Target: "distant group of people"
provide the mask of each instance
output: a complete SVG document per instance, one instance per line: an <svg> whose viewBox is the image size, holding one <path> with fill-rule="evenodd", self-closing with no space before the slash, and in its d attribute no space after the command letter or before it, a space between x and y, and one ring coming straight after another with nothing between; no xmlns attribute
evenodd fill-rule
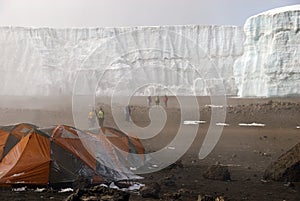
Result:
<svg viewBox="0 0 300 201"><path fill-rule="evenodd" d="M105 114L103 109L101 106L100 109L98 111L93 108L90 111L88 115L89 127L90 128L94 128L97 120L98 123L100 128L102 128L104 123ZM125 121L129 122L132 121L131 114L132 116L132 109L130 105L128 105L124 107ZM163 102L166 108L168 105L168 96L166 95L162 97ZM160 104L160 98L159 96L155 96L154 101L156 106L159 106ZM150 96L147 97L147 101L149 108L152 104L152 97Z"/></svg>
<svg viewBox="0 0 300 201"><path fill-rule="evenodd" d="M104 112L101 106L100 109L98 111L93 108L92 109L89 113L88 116L89 124L89 128L93 128L95 126L96 120L97 118L98 122L98 123L101 128L103 127L104 119Z"/></svg>
<svg viewBox="0 0 300 201"><path fill-rule="evenodd" d="M163 101L166 108L168 105L168 97L166 94L163 98ZM154 100L155 101L155 105L158 106L160 105L160 97L158 96L156 96ZM153 97L149 96L147 98L148 107L150 107L152 103L152 98Z"/></svg>
<svg viewBox="0 0 300 201"><path fill-rule="evenodd" d="M102 107L100 107L100 109L98 111L93 108L91 110L88 115L89 127L90 128L94 128L96 122L96 118L98 122L100 128L102 128L104 123L104 111ZM129 122L131 121L131 107L128 105L127 105L124 110L125 116L125 120Z"/></svg>

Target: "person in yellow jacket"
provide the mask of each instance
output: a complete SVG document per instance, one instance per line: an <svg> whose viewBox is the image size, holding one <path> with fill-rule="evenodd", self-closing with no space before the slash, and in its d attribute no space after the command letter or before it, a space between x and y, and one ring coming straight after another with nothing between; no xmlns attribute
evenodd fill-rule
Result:
<svg viewBox="0 0 300 201"><path fill-rule="evenodd" d="M96 120L96 116L94 108L91 108L93 109L89 112L88 116L89 124L89 128L93 128L95 126Z"/></svg>
<svg viewBox="0 0 300 201"><path fill-rule="evenodd" d="M103 127L104 119L104 112L102 108L99 109L101 110L99 110L97 115L98 119L99 126L102 128Z"/></svg>

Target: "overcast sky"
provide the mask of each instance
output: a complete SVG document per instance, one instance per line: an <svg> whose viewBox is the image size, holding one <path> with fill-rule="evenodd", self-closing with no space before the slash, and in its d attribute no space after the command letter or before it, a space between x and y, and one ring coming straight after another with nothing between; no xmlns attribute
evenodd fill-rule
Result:
<svg viewBox="0 0 300 201"><path fill-rule="evenodd" d="M194 24L240 25L243 25L246 19L250 16L273 8L290 5L299 4L300 0L0 0L0 26L22 26L45 27L104 27L127 26L138 26Z"/></svg>

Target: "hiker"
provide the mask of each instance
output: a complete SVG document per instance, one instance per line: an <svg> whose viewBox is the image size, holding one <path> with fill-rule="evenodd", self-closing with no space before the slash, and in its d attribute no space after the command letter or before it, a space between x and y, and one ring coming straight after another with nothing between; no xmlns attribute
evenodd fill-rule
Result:
<svg viewBox="0 0 300 201"><path fill-rule="evenodd" d="M155 101L156 106L159 106L160 101L159 96L156 96Z"/></svg>
<svg viewBox="0 0 300 201"><path fill-rule="evenodd" d="M96 120L96 117L94 108L92 108L88 115L89 127L89 128L93 128L95 124Z"/></svg>
<svg viewBox="0 0 300 201"><path fill-rule="evenodd" d="M152 100L151 96L148 96L147 99L148 107L150 107L152 102Z"/></svg>
<svg viewBox="0 0 300 201"><path fill-rule="evenodd" d="M167 95L165 95L163 99L164 104L165 102L165 107L167 107L168 99Z"/></svg>
<svg viewBox="0 0 300 201"><path fill-rule="evenodd" d="M131 122L131 109L129 105L128 104L125 108L125 120L129 122L130 120Z"/></svg>
<svg viewBox="0 0 300 201"><path fill-rule="evenodd" d="M104 112L102 108L101 107L99 111L98 112L98 116L97 114L99 126L102 128L103 127L104 119Z"/></svg>

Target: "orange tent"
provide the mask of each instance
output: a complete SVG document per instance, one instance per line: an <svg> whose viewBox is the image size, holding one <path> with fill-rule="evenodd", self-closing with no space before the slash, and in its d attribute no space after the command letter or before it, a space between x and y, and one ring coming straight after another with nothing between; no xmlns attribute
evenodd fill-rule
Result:
<svg viewBox="0 0 300 201"><path fill-rule="evenodd" d="M111 145L106 137L100 138L71 127L63 125L45 129L39 129L35 126L28 124L21 124L14 126L0 128L0 154L1 158L0 167L0 184L10 185L19 183L41 185L68 183L72 183L79 179L84 178L88 180L92 183L97 183L121 180L131 180L141 178L130 171L120 162L114 149Z"/></svg>
<svg viewBox="0 0 300 201"><path fill-rule="evenodd" d="M1 128L0 131L0 162L6 154L19 142L21 138L31 130L35 128L38 128L34 125L25 123L20 123L22 124L19 124L11 126L6 126Z"/></svg>
<svg viewBox="0 0 300 201"><path fill-rule="evenodd" d="M128 166L132 166L134 167L141 166L144 162L145 158L144 157L145 151L144 147L141 142L136 136L132 134L128 135L123 132L113 128L107 127L103 127L102 131L104 135L109 141L113 146L118 153L119 157L124 159L123 162L127 163ZM101 136L101 134L98 135Z"/></svg>
<svg viewBox="0 0 300 201"><path fill-rule="evenodd" d="M40 135L38 132L34 131L28 134L19 141L7 154L2 160L0 164L0 183L3 184L29 183L30 184L47 184L50 166L50 142L46 136Z"/></svg>
<svg viewBox="0 0 300 201"><path fill-rule="evenodd" d="M4 130L0 130L0 159L2 159L4 154L7 141L10 134L10 133Z"/></svg>
<svg viewBox="0 0 300 201"><path fill-rule="evenodd" d="M132 134L128 135L123 132L113 128L108 127L104 127L102 130L103 133L112 144L118 148L128 153L140 154L143 158L144 153L145 155L145 150L141 142L136 136Z"/></svg>

